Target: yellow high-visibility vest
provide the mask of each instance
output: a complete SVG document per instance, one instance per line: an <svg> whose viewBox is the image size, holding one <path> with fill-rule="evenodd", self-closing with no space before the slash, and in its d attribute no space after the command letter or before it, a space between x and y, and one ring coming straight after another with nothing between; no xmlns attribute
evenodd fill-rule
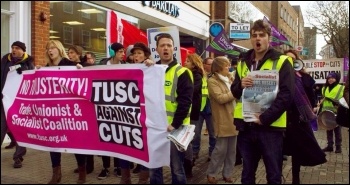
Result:
<svg viewBox="0 0 350 185"><path fill-rule="evenodd" d="M275 70L279 71L284 62L288 57L289 61L293 66L293 62L291 58L285 55L281 55L279 59L276 61L274 61L270 59L266 60L264 64L261 66L260 70ZM239 61L237 67L237 72L240 79L247 76L250 70L249 69L244 61ZM270 125L272 127L286 128L286 124L287 120L286 116L286 112L284 112L277 120ZM234 112L234 118L243 119L243 117L242 102L241 99L237 100L236 105Z"/></svg>
<svg viewBox="0 0 350 185"><path fill-rule="evenodd" d="M325 88L324 86L322 89L322 96L331 99L336 102L342 97L343 97L344 87L343 85L339 84L338 84L330 91L329 92L329 87ZM333 104L331 100L325 99L324 99L321 111L326 110L330 110L334 112L335 113L337 113L337 109Z"/></svg>
<svg viewBox="0 0 350 185"><path fill-rule="evenodd" d="M203 110L205 107L209 93L207 85L207 81L206 77L203 77L202 80L202 90L201 88L202 95L201 106L200 111L204 111Z"/></svg>
<svg viewBox="0 0 350 185"><path fill-rule="evenodd" d="M165 83L164 87L165 91L165 101L166 109L168 124L172 124L174 116L176 109L177 111L178 102L176 102L177 94L176 89L177 91L177 85L179 76L185 72L187 70L189 73L193 84L193 77L192 72L188 69L178 64L176 64L167 71L165 75ZM183 125L189 125L190 123L190 118L191 106L187 115L183 122Z"/></svg>

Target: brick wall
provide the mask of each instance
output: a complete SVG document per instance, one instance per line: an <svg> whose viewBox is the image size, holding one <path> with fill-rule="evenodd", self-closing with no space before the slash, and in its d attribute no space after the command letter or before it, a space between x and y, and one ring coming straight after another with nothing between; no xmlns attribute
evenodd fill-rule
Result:
<svg viewBox="0 0 350 185"><path fill-rule="evenodd" d="M32 8L31 17L32 15L31 25L32 51L31 55L34 57L34 61L35 65L46 65L46 63L44 60L46 43L49 41L50 19L50 2L48 1L32 1L32 5L31 10ZM41 21L40 18L40 14L43 12L46 16L46 21Z"/></svg>

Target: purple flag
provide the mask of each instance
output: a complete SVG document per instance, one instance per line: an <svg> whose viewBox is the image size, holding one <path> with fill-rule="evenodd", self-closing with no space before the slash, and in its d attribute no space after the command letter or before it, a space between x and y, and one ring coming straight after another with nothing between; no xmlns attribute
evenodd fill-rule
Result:
<svg viewBox="0 0 350 185"><path fill-rule="evenodd" d="M285 44L292 47L290 43L286 37L284 36L286 35L281 34L275 26L264 16L264 17L263 21L267 22L270 26L271 27L271 31L272 41L271 40L270 45L274 47L275 46L276 46L280 45Z"/></svg>
<svg viewBox="0 0 350 185"><path fill-rule="evenodd" d="M237 56L242 52L239 48L231 44L224 30L222 30L211 42L205 50L211 52L222 55L226 55Z"/></svg>
<svg viewBox="0 0 350 185"><path fill-rule="evenodd" d="M349 58L345 56L344 59L343 69L344 71L344 76L343 81L346 82L347 77L348 79L349 67Z"/></svg>

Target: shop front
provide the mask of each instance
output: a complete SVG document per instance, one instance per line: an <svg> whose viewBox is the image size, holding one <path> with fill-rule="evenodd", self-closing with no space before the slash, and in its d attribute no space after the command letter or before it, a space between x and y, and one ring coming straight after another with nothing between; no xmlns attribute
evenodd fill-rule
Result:
<svg viewBox="0 0 350 185"><path fill-rule="evenodd" d="M97 56L97 60L106 57L106 47L110 44L107 40L106 30L109 23L107 19L108 11L113 10L117 13L118 17L125 20L139 29L144 32L149 28L171 26L176 26L179 28L180 42L181 47L195 49L197 53L202 52L206 44L206 41L209 37L208 29L209 19L209 12L204 13L196 9L190 5L180 1L128 1L92 1L88 2L84 1L65 1L61 2L57 1L50 1L50 39L56 39L61 41L66 48L72 45L80 45L87 51L93 51ZM209 11L209 2L208 9Z"/></svg>

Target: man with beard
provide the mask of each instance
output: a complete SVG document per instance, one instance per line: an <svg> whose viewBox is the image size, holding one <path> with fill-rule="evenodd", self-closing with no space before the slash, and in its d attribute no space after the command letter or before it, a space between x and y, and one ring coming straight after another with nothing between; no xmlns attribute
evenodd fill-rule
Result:
<svg viewBox="0 0 350 185"><path fill-rule="evenodd" d="M11 53L9 53L4 56L3 57L1 61L1 91L2 93L6 80L10 80L12 79L7 79L7 75L11 70L12 69L16 69L17 73L21 74L23 70L27 70L34 69L33 60L31 56L26 53L26 48L25 43L19 41L15 41L11 46ZM24 147L18 146L18 144L16 144L16 150L13 156L14 163L13 167L16 168L21 168L22 166L23 157L26 153L26 148ZM3 141L8 130L4 109L2 101L1 102L1 143L3 143Z"/></svg>
<svg viewBox="0 0 350 185"><path fill-rule="evenodd" d="M234 115L234 123L239 131L238 140L238 147L243 159L243 168L241 180L241 184L255 184L256 177L255 176L259 161L262 157L265 165L267 182L269 184L281 184L282 170L283 158L282 160L283 134L286 128L286 111L292 103L294 92L294 72L292 58L282 54L269 46L269 42L271 38L271 27L262 20L256 20L250 30L252 49L243 55L237 66L237 70L234 81L231 87L231 90L235 98L241 99L236 104ZM254 70L277 70L279 75L278 92L270 107L261 114L256 114L257 121L253 122L244 122L242 112L242 92L244 88L253 86L253 81L249 73Z"/></svg>
<svg viewBox="0 0 350 185"><path fill-rule="evenodd" d="M192 72L188 69L181 66L173 56L174 50L174 40L170 34L162 33L157 38L156 45L156 49L159 55L160 59L156 64L161 64L168 65L165 76L165 100L168 122L167 132L169 132L180 127L182 125L190 125L190 113L192 101L192 97L194 89ZM186 184L186 178L183 164L184 162L185 152L178 151L174 143L171 141L170 152L170 164L172 179L172 184ZM164 184L162 168L150 169L150 184ZM176 87L172 86L176 83Z"/></svg>

